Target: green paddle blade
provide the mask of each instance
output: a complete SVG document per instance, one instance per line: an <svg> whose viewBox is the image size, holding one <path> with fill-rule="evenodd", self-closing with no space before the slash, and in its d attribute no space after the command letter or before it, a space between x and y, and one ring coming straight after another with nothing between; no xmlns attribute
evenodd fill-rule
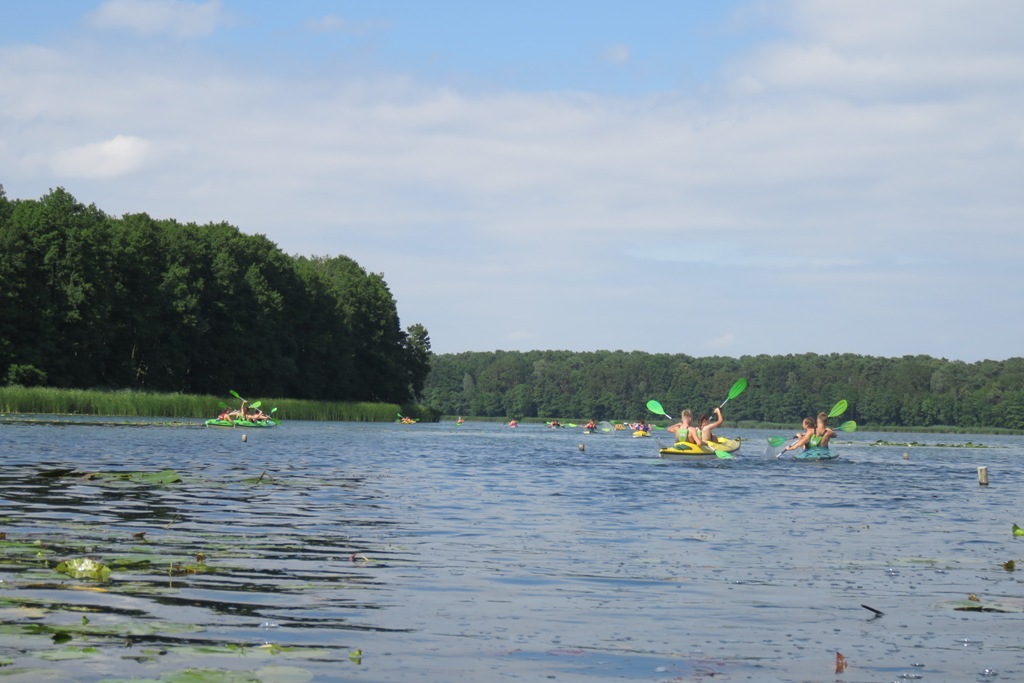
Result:
<svg viewBox="0 0 1024 683"><path fill-rule="evenodd" d="M262 405L262 401L258 401L254 403L249 407L256 409L258 408Z"/></svg>
<svg viewBox="0 0 1024 683"><path fill-rule="evenodd" d="M776 448L784 444L788 441L788 437L777 436L769 437L767 441L770 447Z"/></svg>
<svg viewBox="0 0 1024 683"><path fill-rule="evenodd" d="M662 415L666 415L666 414L661 404L656 400L651 400L647 402L646 406L648 410L656 414Z"/></svg>
<svg viewBox="0 0 1024 683"><path fill-rule="evenodd" d="M848 402L844 399L839 401L832 409L828 414L829 418L837 417L843 414L846 410L848 406Z"/></svg>
<svg viewBox="0 0 1024 683"><path fill-rule="evenodd" d="M743 392L747 387L747 379L741 378L733 385L728 394L727 401L735 398Z"/></svg>
<svg viewBox="0 0 1024 683"><path fill-rule="evenodd" d="M849 432L854 432L857 428L857 423L852 420L843 423L837 427L837 431Z"/></svg>
<svg viewBox="0 0 1024 683"><path fill-rule="evenodd" d="M234 390L229 390L229 393L236 398L240 400L245 400Z"/></svg>

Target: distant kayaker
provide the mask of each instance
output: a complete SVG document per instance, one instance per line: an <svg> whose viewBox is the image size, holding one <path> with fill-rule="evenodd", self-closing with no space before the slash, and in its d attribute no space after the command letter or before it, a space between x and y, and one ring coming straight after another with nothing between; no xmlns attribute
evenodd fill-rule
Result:
<svg viewBox="0 0 1024 683"><path fill-rule="evenodd" d="M596 424L595 422L592 418L584 427L584 429L588 430L592 430L596 429Z"/></svg>
<svg viewBox="0 0 1024 683"><path fill-rule="evenodd" d="M508 427L513 428L517 427L519 425L518 424L517 420L513 419L508 423Z"/></svg>

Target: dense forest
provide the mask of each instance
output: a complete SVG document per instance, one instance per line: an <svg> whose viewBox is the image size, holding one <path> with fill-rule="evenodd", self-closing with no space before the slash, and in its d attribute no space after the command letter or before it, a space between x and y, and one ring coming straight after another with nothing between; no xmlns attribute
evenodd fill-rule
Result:
<svg viewBox="0 0 1024 683"><path fill-rule="evenodd" d="M876 426L945 426L1024 429L1024 358L967 363L923 356L884 358L845 354L693 358L688 355L614 351L586 352L554 351L496 352L435 355L424 392L424 401L445 414L499 417L563 417L609 419L654 418L644 407L650 398L660 401L668 413L677 416L684 407L700 413L722 403L735 381L743 376L750 385L741 396L727 404L725 412L728 422L790 423L829 408L842 398L851 404L844 418Z"/></svg>
<svg viewBox="0 0 1024 683"><path fill-rule="evenodd" d="M200 225L153 219L143 213L114 218L58 188L38 200L9 200L0 185L0 384L73 388L104 388L220 394L235 386L252 394L322 400L406 402L418 399L429 371L430 345L427 329L417 323L402 331L394 300L381 274L370 274L348 257L291 257L262 235L247 235L227 223Z"/></svg>

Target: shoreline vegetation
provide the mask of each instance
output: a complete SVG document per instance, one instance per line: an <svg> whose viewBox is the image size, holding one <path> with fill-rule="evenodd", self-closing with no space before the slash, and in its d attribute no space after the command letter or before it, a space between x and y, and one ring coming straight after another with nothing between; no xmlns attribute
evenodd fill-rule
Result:
<svg viewBox="0 0 1024 683"><path fill-rule="evenodd" d="M31 415L164 418L171 419L207 419L215 417L223 404L233 405L238 400L227 394L222 397L210 395L93 389L89 390L9 385L0 387L0 415ZM394 422L399 414L424 422L453 422L460 416L443 414L425 405L363 402L333 402L298 399L251 397L266 406L279 408L275 416L283 420L378 422ZM993 427L961 427L953 425L899 426L860 424L857 431L897 433L978 434L1023 435L1024 430ZM745 429L795 429L795 423L764 422L741 420L727 426ZM563 424L585 424L588 418L546 417L528 417L517 420L522 424L543 424L555 418ZM469 422L507 422L504 418L462 415L463 420ZM669 424L653 420L657 432ZM625 423L629 420L611 420Z"/></svg>
<svg viewBox="0 0 1024 683"><path fill-rule="evenodd" d="M128 390L91 390L27 387L9 385L0 387L0 414L37 415L73 415L78 416L187 418L206 419L217 417L222 404L234 405L239 401L226 393L224 397L192 394L144 392ZM393 422L399 413L424 421L436 420L437 416L424 406L389 403L354 402L334 402L281 398L251 397L255 400L261 400L264 406L278 409L274 416L284 421L293 420L374 422Z"/></svg>

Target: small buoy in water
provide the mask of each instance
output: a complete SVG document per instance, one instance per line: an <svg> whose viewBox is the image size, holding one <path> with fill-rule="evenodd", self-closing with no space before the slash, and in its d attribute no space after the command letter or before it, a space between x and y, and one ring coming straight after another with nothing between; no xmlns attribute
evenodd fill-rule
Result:
<svg viewBox="0 0 1024 683"><path fill-rule="evenodd" d="M905 452L904 451L903 458L904 459L909 459L909 453Z"/></svg>
<svg viewBox="0 0 1024 683"><path fill-rule="evenodd" d="M585 450L585 445L582 443L581 442L578 446L578 448L580 452L584 452Z"/></svg>
<svg viewBox="0 0 1024 683"><path fill-rule="evenodd" d="M978 473L979 485L984 486L988 486L989 482L988 477L987 466L982 466L977 468Z"/></svg>
<svg viewBox="0 0 1024 683"><path fill-rule="evenodd" d="M243 443L244 442L247 442L247 435L245 434L243 434L241 439Z"/></svg>

